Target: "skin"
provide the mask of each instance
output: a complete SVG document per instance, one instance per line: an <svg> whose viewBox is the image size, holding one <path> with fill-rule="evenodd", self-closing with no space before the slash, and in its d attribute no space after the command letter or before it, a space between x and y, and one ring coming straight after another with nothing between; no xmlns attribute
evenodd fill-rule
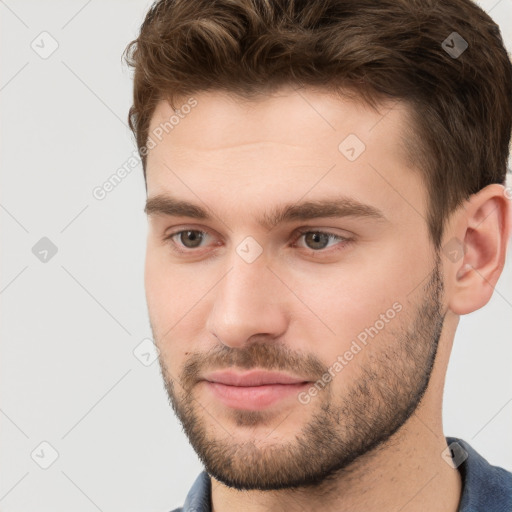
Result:
<svg viewBox="0 0 512 512"><path fill-rule="evenodd" d="M406 157L400 142L409 129L405 104L383 105L379 113L362 104L318 90L284 88L272 96L248 102L219 91L196 93L197 106L149 152L147 163L147 199L163 194L201 206L212 214L212 220L149 213L145 277L148 311L164 380L173 407L195 449L212 478L212 507L215 512L234 510L267 511L457 511L461 490L460 474L441 457L447 445L442 428L442 399L445 374L459 317L487 304L503 267L510 228L510 206L501 185L491 185L472 196L448 218L442 246L454 238L464 242L465 252L456 261L433 249L426 223L427 193L420 173ZM353 340L397 303L402 308L306 405L292 395L260 412L228 407L213 397L200 378L210 371L229 368L279 370L314 382L350 347ZM264 227L256 221L279 204L331 199L336 193L381 210L385 218L350 216L300 220ZM355 134L367 147L356 160L350 162L337 147L350 134ZM263 251L251 264L242 258L236 248L250 235ZM174 113L166 102L159 103L152 119L150 132ZM298 233L298 229L332 233L348 240L317 238ZM193 231L193 236L166 236L179 231ZM198 242L196 230L207 233Z"/></svg>

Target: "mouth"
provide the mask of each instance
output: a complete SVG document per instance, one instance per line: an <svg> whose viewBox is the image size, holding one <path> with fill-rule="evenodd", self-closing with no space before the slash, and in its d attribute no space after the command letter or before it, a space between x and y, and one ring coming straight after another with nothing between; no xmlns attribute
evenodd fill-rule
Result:
<svg viewBox="0 0 512 512"><path fill-rule="evenodd" d="M240 374L230 371L224 371L210 373L203 379L211 396L228 407L232 408L250 410L262 410L287 398L289 399L310 386L311 382L302 378L280 373L271 372L255 371L244 374Z"/></svg>

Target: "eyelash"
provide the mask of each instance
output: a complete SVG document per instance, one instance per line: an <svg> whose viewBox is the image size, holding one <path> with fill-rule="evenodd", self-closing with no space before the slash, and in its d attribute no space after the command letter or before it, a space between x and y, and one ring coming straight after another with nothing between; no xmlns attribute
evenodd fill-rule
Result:
<svg viewBox="0 0 512 512"><path fill-rule="evenodd" d="M309 229L298 229L298 236L294 237L293 245L303 236L310 233L327 235L329 239L329 242L333 240L339 240L342 246L341 248L331 249L320 249L316 250L305 248L301 248L310 254L314 254L331 252L331 250L340 250L345 247L353 241L353 239L341 236L330 232L308 228ZM172 246L172 250L181 254L193 254L198 252L200 248L182 250L173 240L173 238L185 232L190 231L202 234L208 236L210 234L206 231L195 229L183 229L173 232L164 237L164 242L169 241Z"/></svg>

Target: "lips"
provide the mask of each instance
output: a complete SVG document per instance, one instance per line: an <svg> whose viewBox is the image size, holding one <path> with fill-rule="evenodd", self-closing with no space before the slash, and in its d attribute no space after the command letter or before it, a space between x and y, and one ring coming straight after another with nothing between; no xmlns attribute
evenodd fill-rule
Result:
<svg viewBox="0 0 512 512"><path fill-rule="evenodd" d="M261 371L257 370L242 374L238 374L232 371L221 371L213 372L205 376L203 379L210 382L233 386L244 387L259 386L279 384L302 384L310 382L306 379L276 372Z"/></svg>
<svg viewBox="0 0 512 512"><path fill-rule="evenodd" d="M230 370L211 372L203 378L205 388L212 398L229 408L236 409L258 411L280 404L292 405L295 396L309 386L310 382L302 378L282 373L257 370L241 374Z"/></svg>

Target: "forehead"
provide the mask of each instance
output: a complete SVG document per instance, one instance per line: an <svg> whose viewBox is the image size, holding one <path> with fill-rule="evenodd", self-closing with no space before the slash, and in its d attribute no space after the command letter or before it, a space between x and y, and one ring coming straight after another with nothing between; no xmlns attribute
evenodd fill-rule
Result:
<svg viewBox="0 0 512 512"><path fill-rule="evenodd" d="M199 151L220 149L260 142L273 142L285 145L301 145L307 149L314 144L321 152L324 140L330 146L345 133L356 133L362 141L371 143L380 134L385 134L388 144L392 145L397 156L405 156L404 145L410 122L408 107L403 103L393 100L381 102L376 110L357 98L350 99L325 90L312 88L294 89L290 87L283 87L275 93L249 100L223 91L207 91L187 97L183 96L175 101L176 113L166 100L160 101L154 111L149 128L149 135L160 142L164 139L177 147ZM150 155L159 152L149 151Z"/></svg>
<svg viewBox="0 0 512 512"><path fill-rule="evenodd" d="M261 217L264 207L293 202L304 198L314 200L338 193L376 207L388 215L389 210L396 210L397 222L405 223L423 219L403 218L413 211L425 211L426 199L420 173L413 171L403 144L410 132L408 111L405 105L395 102L381 103L378 111L363 103L317 90L305 89L297 90L283 89L275 94L255 100L247 100L219 91L202 92L175 102L176 112L164 101L159 103L151 121L149 135L153 140L147 160L148 197L165 194L191 202L208 204L225 216L236 218Z"/></svg>

